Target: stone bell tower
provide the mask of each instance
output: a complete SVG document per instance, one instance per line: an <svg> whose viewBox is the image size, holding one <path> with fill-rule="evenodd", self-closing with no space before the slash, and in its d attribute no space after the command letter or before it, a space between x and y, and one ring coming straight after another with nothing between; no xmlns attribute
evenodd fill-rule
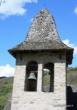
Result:
<svg viewBox="0 0 77 110"><path fill-rule="evenodd" d="M70 64L72 63L73 53L73 49L64 44L61 40L57 31L55 22L53 16L51 16L51 15L47 9L44 9L39 12L34 19L30 29L27 35L27 39L23 42L18 45L14 48L10 49L9 51L16 59L16 68L14 80L13 91L11 106L11 110L66 110L66 67Z"/></svg>

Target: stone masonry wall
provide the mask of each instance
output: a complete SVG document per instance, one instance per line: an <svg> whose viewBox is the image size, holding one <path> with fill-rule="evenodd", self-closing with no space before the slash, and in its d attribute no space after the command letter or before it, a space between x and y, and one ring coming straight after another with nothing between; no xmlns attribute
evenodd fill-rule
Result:
<svg viewBox="0 0 77 110"><path fill-rule="evenodd" d="M55 54L44 54L46 53L42 54L43 53L39 54L36 54L38 55L34 54L26 55L24 53L22 61L19 56L21 55L18 55L16 68L14 82L13 88L13 92L12 101L11 110L66 110L66 62L64 54L60 60L57 54L53 55ZM38 72L39 76L38 77L37 90L36 92L32 92L24 91L24 86L26 74L26 64L30 61L37 61L38 63ZM41 86L42 86L41 82L42 78L41 79L42 75L42 65L47 62L53 62L54 64L54 92L49 93L43 92L41 90Z"/></svg>

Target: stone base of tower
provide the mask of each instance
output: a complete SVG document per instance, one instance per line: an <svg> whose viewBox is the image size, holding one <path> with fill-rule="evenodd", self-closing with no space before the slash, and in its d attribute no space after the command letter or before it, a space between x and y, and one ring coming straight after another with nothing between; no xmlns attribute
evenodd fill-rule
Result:
<svg viewBox="0 0 77 110"><path fill-rule="evenodd" d="M23 94L20 94L23 96L17 99L17 96L14 96L14 100L13 98L12 103L11 110L66 110L66 104L65 99L61 99L61 98L65 98L60 96L59 97L55 94L57 93L52 94L50 93L51 94L47 93L43 94L45 93L27 93Z"/></svg>
<svg viewBox="0 0 77 110"><path fill-rule="evenodd" d="M24 86L25 74L26 70L25 72L26 65L19 66L21 65L16 66L16 72L14 82L13 91L12 102L11 106L11 110L66 110L66 64L64 63L55 63L54 66L54 92L44 92L40 91L40 89L36 91L35 92L25 91L24 90ZM42 69L41 71L41 64L38 64L39 69L38 70L41 74ZM39 87L40 88L40 86L38 83Z"/></svg>

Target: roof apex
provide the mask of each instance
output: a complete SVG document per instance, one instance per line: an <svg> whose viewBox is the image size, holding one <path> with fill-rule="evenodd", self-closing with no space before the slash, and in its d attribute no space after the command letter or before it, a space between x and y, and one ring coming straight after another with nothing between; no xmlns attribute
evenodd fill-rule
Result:
<svg viewBox="0 0 77 110"><path fill-rule="evenodd" d="M42 9L36 16L33 20L32 24L28 33L27 37L27 41L32 42L38 42L36 41L41 42L43 42L48 40L49 41L54 41L52 40L61 41L58 34L56 27L55 21L53 17L50 13L47 8L44 9Z"/></svg>

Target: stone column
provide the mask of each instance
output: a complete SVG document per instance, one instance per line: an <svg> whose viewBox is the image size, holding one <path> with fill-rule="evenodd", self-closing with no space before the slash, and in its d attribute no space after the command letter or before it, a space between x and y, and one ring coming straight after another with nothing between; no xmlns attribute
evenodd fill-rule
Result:
<svg viewBox="0 0 77 110"><path fill-rule="evenodd" d="M25 79L26 69L26 65L17 65L16 68L15 72L14 85L14 90L17 89L18 91L22 90L20 91L24 91L24 87Z"/></svg>
<svg viewBox="0 0 77 110"><path fill-rule="evenodd" d="M38 64L38 71L37 84L37 91L40 92L42 91L42 68L43 70L42 64Z"/></svg>
<svg viewBox="0 0 77 110"><path fill-rule="evenodd" d="M66 63L64 62L62 63L55 63L54 68L54 77L55 75L54 80L54 88L55 96L56 98L55 97L56 104L55 105L61 108L59 109L61 110L65 110L66 108Z"/></svg>
<svg viewBox="0 0 77 110"><path fill-rule="evenodd" d="M20 100L24 92L25 80L26 66L27 65L17 65L16 67L14 81L13 88L12 101L11 106L11 110L19 110L19 105L17 104L19 104L21 100Z"/></svg>

